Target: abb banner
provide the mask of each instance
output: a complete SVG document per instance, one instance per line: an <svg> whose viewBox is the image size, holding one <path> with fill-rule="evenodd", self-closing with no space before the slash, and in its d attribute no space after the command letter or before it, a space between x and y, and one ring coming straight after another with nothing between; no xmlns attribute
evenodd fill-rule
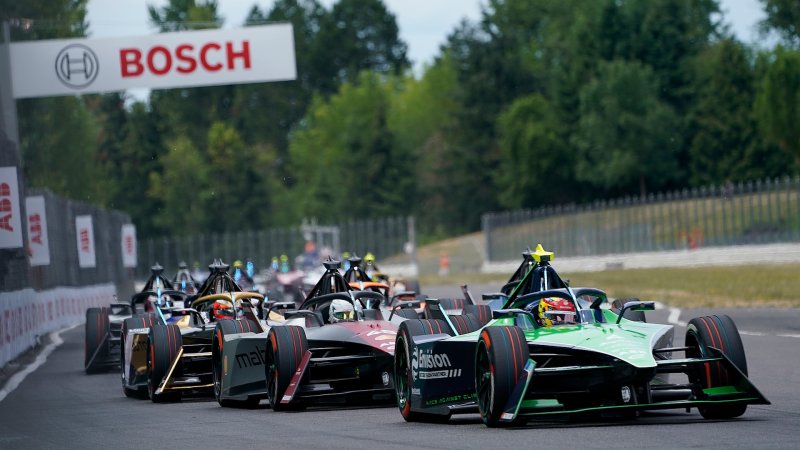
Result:
<svg viewBox="0 0 800 450"><path fill-rule="evenodd" d="M26 197L26 209L28 229L28 246L30 262L31 266L50 265L50 257L45 204L45 200L43 196Z"/></svg>
<svg viewBox="0 0 800 450"><path fill-rule="evenodd" d="M135 268L137 265L137 253L136 230L134 224L126 224L122 226L121 235L122 255L123 267L130 268Z"/></svg>
<svg viewBox="0 0 800 450"><path fill-rule="evenodd" d="M31 289L12 292L0 292L0 368L35 344L36 337L85 321L86 309L90 307L106 306L113 302L116 291L113 284L78 288L61 288L45 291L35 291Z"/></svg>
<svg viewBox="0 0 800 450"><path fill-rule="evenodd" d="M235 29L174 32L132 38L47 40L11 43L10 47L12 90L15 98L20 98L118 91L134 88L172 88L292 80L296 79L296 67L292 24L274 24Z"/></svg>
<svg viewBox="0 0 800 450"><path fill-rule="evenodd" d="M5 249L11 249L23 247L22 237L19 187L17 177L17 168L13 167L0 167L0 248Z"/></svg>
<svg viewBox="0 0 800 450"><path fill-rule="evenodd" d="M93 232L92 215L83 215L75 217L77 242L79 261L79 267L84 268L92 268L96 267L96 263L95 244Z"/></svg>

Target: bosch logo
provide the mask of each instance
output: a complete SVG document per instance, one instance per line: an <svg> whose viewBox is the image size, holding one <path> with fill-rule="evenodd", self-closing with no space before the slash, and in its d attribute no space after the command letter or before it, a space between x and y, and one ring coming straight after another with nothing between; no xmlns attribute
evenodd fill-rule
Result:
<svg viewBox="0 0 800 450"><path fill-rule="evenodd" d="M71 88L80 89L89 85L96 79L99 69L99 61L97 56L91 49L84 45L80 44L71 44L60 51L56 57L55 66L56 75L62 83Z"/></svg>

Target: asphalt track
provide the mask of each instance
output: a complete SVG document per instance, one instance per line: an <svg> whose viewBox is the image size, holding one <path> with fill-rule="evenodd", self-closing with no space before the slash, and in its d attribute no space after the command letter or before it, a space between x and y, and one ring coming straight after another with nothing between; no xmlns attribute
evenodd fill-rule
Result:
<svg viewBox="0 0 800 450"><path fill-rule="evenodd" d="M395 407L343 408L315 408L295 413L274 413L264 401L256 410L223 409L209 399L193 399L171 404L153 404L149 401L124 398L117 372L89 376L83 373L83 326L62 333L64 343L53 352L45 363L30 375L0 403L0 449L51 448L172 448L181 449L296 448L354 449L359 448L623 448L720 448L733 449L800 448L800 310L753 309L716 311L733 317L741 331L748 359L750 378L773 404L766 406L750 406L742 418L729 421L707 421L694 411L666 411L647 413L633 421L598 420L589 422L533 422L522 428L494 430L484 427L476 415L458 416L443 425L405 423ZM683 322L711 311L685 310L679 314L664 310L648 313L648 321L666 323L670 320ZM429 289L429 295L454 296L459 292ZM675 336L681 341L685 329L679 326Z"/></svg>

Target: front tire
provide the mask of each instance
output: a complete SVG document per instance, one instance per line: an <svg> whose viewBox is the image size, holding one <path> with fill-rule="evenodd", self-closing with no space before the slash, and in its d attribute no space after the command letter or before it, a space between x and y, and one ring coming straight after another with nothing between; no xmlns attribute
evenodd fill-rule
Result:
<svg viewBox="0 0 800 450"><path fill-rule="evenodd" d="M214 387L214 396L221 407L248 408L252 408L258 405L260 399L254 398L243 401L223 398L224 381L223 350L226 335L237 334L248 332L256 333L260 330L260 326L249 319L239 320L224 319L217 321L216 325L215 332L212 338L212 368Z"/></svg>
<svg viewBox="0 0 800 450"><path fill-rule="evenodd" d="M121 338L120 342L121 348L121 356L120 367L123 392L127 398L146 398L146 391L140 391L129 388L126 384L126 373L128 378L133 377L135 373L136 368L130 364L125 364L126 339L129 330L144 328L149 328L161 322L155 314L150 313L146 314L138 314L133 317L124 320L121 330Z"/></svg>
<svg viewBox="0 0 800 450"><path fill-rule="evenodd" d="M412 385L413 385L410 350L413 336L418 336L445 333L452 334L449 326L442 320L433 320L411 319L401 323L398 330L395 347L394 374L395 390L398 407L405 421L410 422L443 422L449 420L450 415L439 415L423 413L412 410L411 405Z"/></svg>
<svg viewBox="0 0 800 450"><path fill-rule="evenodd" d="M685 345L691 349L687 351L687 358L711 357L708 347L713 347L718 349L746 376L748 372L746 358L740 335L736 326L732 319L726 315L714 315L694 318L689 321L685 338ZM702 371L690 375L690 381L700 385L703 389L731 384L737 378L728 372L721 363L706 363ZM747 404L725 404L698 407L700 414L707 419L729 419L741 416L746 410Z"/></svg>
<svg viewBox="0 0 800 450"><path fill-rule="evenodd" d="M84 366L87 374L102 372L102 364L108 357L108 343L106 340L110 330L108 307L101 307L99 308L89 308L86 312L85 335L85 357Z"/></svg>
<svg viewBox="0 0 800 450"><path fill-rule="evenodd" d="M525 419L519 418L512 422L501 422L500 420L509 399L522 373L529 356L526 338L523 332L519 327L499 326L486 327L481 331L477 346L475 360L476 392L480 414L484 424L490 427L502 427L516 425L523 423Z"/></svg>
<svg viewBox="0 0 800 450"><path fill-rule="evenodd" d="M282 404L281 401L303 357L308 349L308 345L304 329L298 326L280 326L271 328L268 334L266 349L266 377L268 397L271 407L274 411L286 411L302 406L297 404Z"/></svg>
<svg viewBox="0 0 800 450"><path fill-rule="evenodd" d="M156 390L167 376L182 346L182 336L177 325L155 325L150 328L148 343L148 358L147 362L148 372L148 392L151 400L155 403L181 400L181 392L177 392L156 394ZM179 375L181 371L181 365L179 361L172 376Z"/></svg>

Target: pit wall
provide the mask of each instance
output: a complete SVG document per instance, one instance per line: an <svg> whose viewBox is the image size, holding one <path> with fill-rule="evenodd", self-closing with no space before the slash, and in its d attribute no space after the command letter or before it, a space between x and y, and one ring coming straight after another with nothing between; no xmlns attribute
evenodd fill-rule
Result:
<svg viewBox="0 0 800 450"><path fill-rule="evenodd" d="M75 288L67 287L41 291L30 289L0 293L0 368L4 366L36 343L38 338L48 333L84 322L87 308L108 305L114 301L116 290L114 284L101 284L87 287Z"/></svg>

